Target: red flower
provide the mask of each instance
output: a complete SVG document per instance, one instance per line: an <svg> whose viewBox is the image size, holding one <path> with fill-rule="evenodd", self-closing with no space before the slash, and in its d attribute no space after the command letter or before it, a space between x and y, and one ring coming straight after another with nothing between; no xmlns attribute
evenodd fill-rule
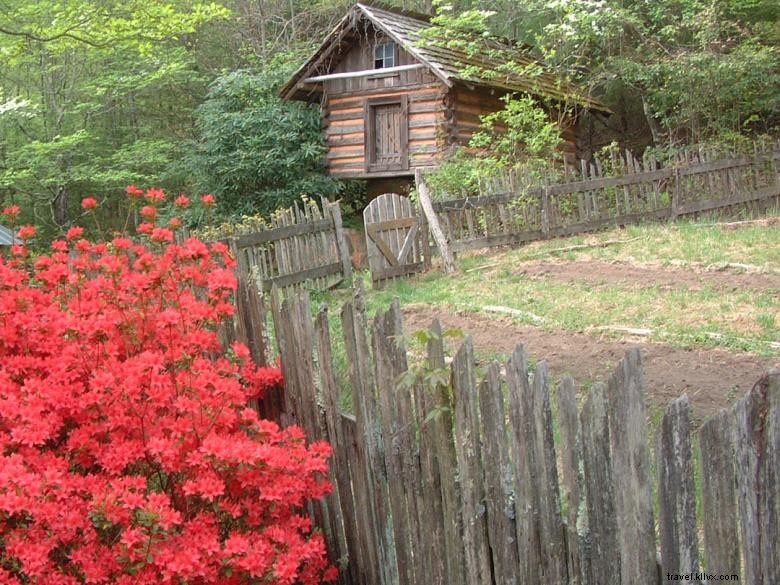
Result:
<svg viewBox="0 0 780 585"><path fill-rule="evenodd" d="M164 190L156 188L151 188L146 191L145 197L148 201L155 202L162 202L165 198L165 194Z"/></svg>
<svg viewBox="0 0 780 585"><path fill-rule="evenodd" d="M157 210L155 207L146 205L142 207L139 212L141 216L145 218L150 220L154 220L157 214Z"/></svg>
<svg viewBox="0 0 780 585"><path fill-rule="evenodd" d="M136 199L142 197L144 193L144 191L134 185L129 185L126 189L127 194L132 198Z"/></svg>
<svg viewBox="0 0 780 585"><path fill-rule="evenodd" d="M84 228L79 226L75 226L70 228L67 232L66 237L69 240L73 240L81 237L84 232Z"/></svg>
<svg viewBox="0 0 780 585"><path fill-rule="evenodd" d="M210 194L206 194L201 197L201 201L204 205L209 206L213 206L216 202L214 195Z"/></svg>
<svg viewBox="0 0 780 585"><path fill-rule="evenodd" d="M12 218L16 218L20 214L21 210L20 205L12 205L3 209L2 215Z"/></svg>
<svg viewBox="0 0 780 585"><path fill-rule="evenodd" d="M174 238L171 230L164 228L155 228L151 234L151 240L158 242L173 242Z"/></svg>
<svg viewBox="0 0 780 585"><path fill-rule="evenodd" d="M183 195L180 195L175 199L174 204L179 207L186 207L189 205L190 201L188 197L182 194Z"/></svg>
<svg viewBox="0 0 780 585"><path fill-rule="evenodd" d="M85 210L92 210L96 208L98 204L97 200L92 197L88 197L81 200L81 205Z"/></svg>
<svg viewBox="0 0 780 585"><path fill-rule="evenodd" d="M217 333L223 316L232 314L236 283L223 249L192 239L173 245L171 231L146 222L138 228L159 242L149 247L118 236L109 244L88 242L76 227L67 232L76 242L57 241L50 252L25 263L26 246L14 246L11 260L0 257L0 528L3 560L0 583L108 583L142 585L183 582L243 585L261 580L270 585L297 583L314 585L338 575L327 563L324 541L302 514L308 500L326 495L328 446L320 442L307 443L301 430L261 419L246 400L284 383L277 367L256 368L245 345L235 344L225 356ZM34 235L33 226L24 226L23 234Z"/></svg>
<svg viewBox="0 0 780 585"><path fill-rule="evenodd" d="M31 225L25 225L20 228L18 232L18 237L23 240L29 240L35 237L37 231L35 226Z"/></svg>
<svg viewBox="0 0 780 585"><path fill-rule="evenodd" d="M171 229L175 230L179 229L182 225L182 221L178 217L174 217L169 220L168 224Z"/></svg>

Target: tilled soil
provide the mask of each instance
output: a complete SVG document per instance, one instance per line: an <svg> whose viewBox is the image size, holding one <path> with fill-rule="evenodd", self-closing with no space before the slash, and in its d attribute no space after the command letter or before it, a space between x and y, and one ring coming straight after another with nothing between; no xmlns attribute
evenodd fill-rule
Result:
<svg viewBox="0 0 780 585"><path fill-rule="evenodd" d="M508 319L472 313L454 313L442 308L425 305L411 305L404 308L405 331L410 332L428 328L434 318L438 318L444 328L456 328L473 336L475 349L478 355L489 353L508 354L521 342L532 359L548 361L553 379L569 373L579 384L605 380L628 348L638 346L642 353L649 407L662 407L685 392L692 402L694 422L698 423L744 395L767 369L780 368L780 360L718 349L703 349L689 350L644 340L616 339L575 332L561 331L549 331L529 325L515 323ZM744 276L717 274L713 276ZM743 275L752 277L761 275Z"/></svg>

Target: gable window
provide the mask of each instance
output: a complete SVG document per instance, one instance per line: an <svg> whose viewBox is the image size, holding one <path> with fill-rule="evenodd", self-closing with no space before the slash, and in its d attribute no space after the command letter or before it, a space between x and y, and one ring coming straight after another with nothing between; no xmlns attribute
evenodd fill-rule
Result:
<svg viewBox="0 0 780 585"><path fill-rule="evenodd" d="M391 42L376 45L374 52L374 68L377 69L395 67L395 43Z"/></svg>

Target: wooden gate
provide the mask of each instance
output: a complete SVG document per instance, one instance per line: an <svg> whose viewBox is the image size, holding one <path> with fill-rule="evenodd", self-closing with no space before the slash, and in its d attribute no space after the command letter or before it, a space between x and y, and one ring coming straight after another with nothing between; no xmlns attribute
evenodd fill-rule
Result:
<svg viewBox="0 0 780 585"><path fill-rule="evenodd" d="M363 212L369 266L372 276L372 281L376 282L422 271L430 265L430 252L427 225L409 198L393 193L386 193L371 201Z"/></svg>

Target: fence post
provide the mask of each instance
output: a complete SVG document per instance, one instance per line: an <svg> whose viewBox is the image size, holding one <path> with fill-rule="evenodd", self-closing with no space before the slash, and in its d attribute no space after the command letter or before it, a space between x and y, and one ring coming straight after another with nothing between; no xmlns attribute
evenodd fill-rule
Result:
<svg viewBox="0 0 780 585"><path fill-rule="evenodd" d="M352 274L351 260L349 254L343 230L343 226L339 202L327 203L323 201L328 207L334 226L337 247L342 265L343 275L345 279L349 279Z"/></svg>
<svg viewBox="0 0 780 585"><path fill-rule="evenodd" d="M428 222L430 228L438 247L443 261L445 274L453 274L457 272L457 268L449 245L439 223L431 202L423 177L422 173L419 169L415 171L415 177L420 203Z"/></svg>
<svg viewBox="0 0 780 585"><path fill-rule="evenodd" d="M544 237L549 236L550 224L549 190L547 184L545 183L542 188L542 198L541 221L541 227Z"/></svg>
<svg viewBox="0 0 780 585"><path fill-rule="evenodd" d="M679 214L679 209L682 184L681 185L682 178L679 166L675 166L674 171L675 184L674 191L672 196L670 218L672 220L676 220Z"/></svg>

